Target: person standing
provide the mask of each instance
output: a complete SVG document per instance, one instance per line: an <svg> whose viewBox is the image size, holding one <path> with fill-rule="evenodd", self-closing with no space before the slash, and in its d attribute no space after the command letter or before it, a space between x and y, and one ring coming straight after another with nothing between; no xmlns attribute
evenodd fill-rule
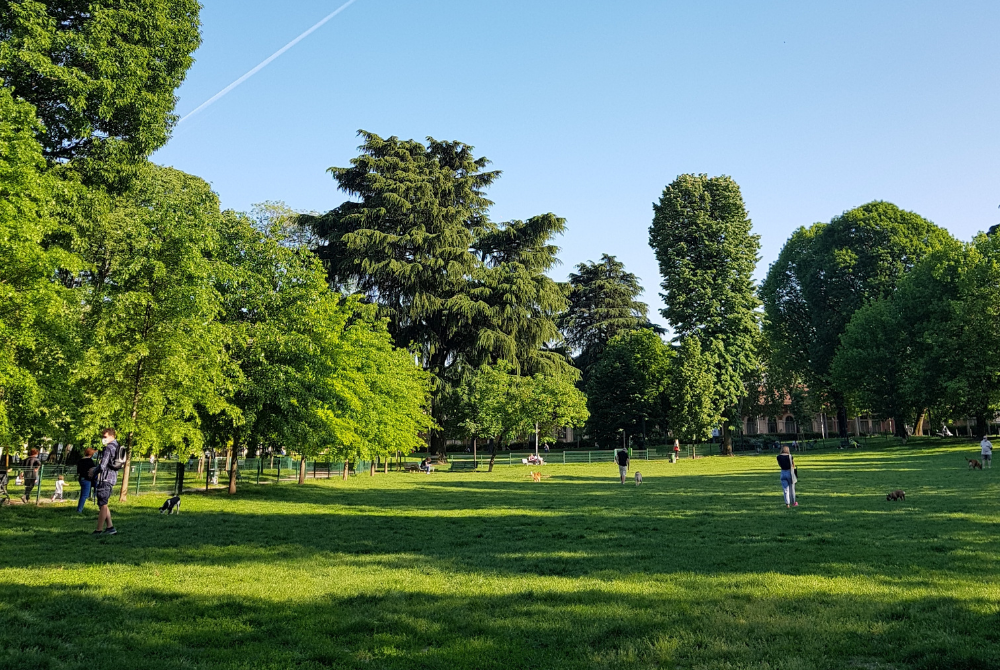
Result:
<svg viewBox="0 0 1000 670"><path fill-rule="evenodd" d="M615 461L618 466L620 475L621 482L624 486L627 475L629 466L629 455L626 448L622 447L615 452Z"/></svg>
<svg viewBox="0 0 1000 670"><path fill-rule="evenodd" d="M992 445L987 436L984 435L981 444L981 459L984 467L991 468Z"/></svg>
<svg viewBox="0 0 1000 670"><path fill-rule="evenodd" d="M781 447L777 460L780 468L780 475L786 507L798 506L795 496L795 484L797 480L795 472L795 467L793 457L791 456L789 447L787 445Z"/></svg>
<svg viewBox="0 0 1000 670"><path fill-rule="evenodd" d="M113 487L117 480L117 471L111 467L118 451L119 445L116 439L116 432L112 429L104 429L101 433L101 440L104 447L101 451L97 464L88 473L93 483L99 509L97 525L94 535L113 535L117 533L112 521L108 503L111 496Z"/></svg>
<svg viewBox="0 0 1000 670"><path fill-rule="evenodd" d="M80 495L77 508L77 514L83 514L85 504L91 495L92 485L92 480L90 479L89 472L94 466L93 456L96 451L89 447L84 450L83 455L77 463L77 479L80 485Z"/></svg>
<svg viewBox="0 0 1000 670"><path fill-rule="evenodd" d="M24 471L24 493L22 497L22 503L28 503L31 492L37 482L39 471L41 467L41 462L38 456L38 450L33 448L29 450L28 457L25 464L26 468Z"/></svg>

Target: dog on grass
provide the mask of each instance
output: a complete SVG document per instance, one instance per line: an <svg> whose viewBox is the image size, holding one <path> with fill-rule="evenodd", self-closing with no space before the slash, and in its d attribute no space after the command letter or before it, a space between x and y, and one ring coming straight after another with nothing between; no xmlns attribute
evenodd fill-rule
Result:
<svg viewBox="0 0 1000 670"><path fill-rule="evenodd" d="M966 458L969 464L969 469L977 469L982 470L983 468L982 464L979 460L975 459L970 459Z"/></svg>
<svg viewBox="0 0 1000 670"><path fill-rule="evenodd" d="M885 500L890 501L905 500L905 492L902 490L895 490L895 491L888 493Z"/></svg>
<svg viewBox="0 0 1000 670"><path fill-rule="evenodd" d="M542 478L541 472L532 472L529 474L531 474L533 482L541 482L541 476Z"/></svg>
<svg viewBox="0 0 1000 670"><path fill-rule="evenodd" d="M181 504L181 500L179 496L174 496L167 499L159 510L160 514L179 514Z"/></svg>
<svg viewBox="0 0 1000 670"><path fill-rule="evenodd" d="M638 486L642 484L642 476L641 472L637 471L635 473L635 478L636 486Z"/></svg>

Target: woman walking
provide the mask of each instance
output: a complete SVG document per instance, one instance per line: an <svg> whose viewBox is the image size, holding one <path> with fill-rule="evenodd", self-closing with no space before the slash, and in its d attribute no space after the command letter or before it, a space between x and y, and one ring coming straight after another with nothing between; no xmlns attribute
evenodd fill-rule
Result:
<svg viewBox="0 0 1000 670"><path fill-rule="evenodd" d="M88 447L84 452L77 464L77 478L81 488L77 509L77 514L83 514L85 503L90 496L92 485L92 480L88 477L88 472L94 465L93 456L96 451L92 448Z"/></svg>
<svg viewBox="0 0 1000 670"><path fill-rule="evenodd" d="M788 445L781 447L777 460L780 468L780 476L786 507L799 506L795 499L795 484L797 480L795 473L795 467L793 458L790 453Z"/></svg>

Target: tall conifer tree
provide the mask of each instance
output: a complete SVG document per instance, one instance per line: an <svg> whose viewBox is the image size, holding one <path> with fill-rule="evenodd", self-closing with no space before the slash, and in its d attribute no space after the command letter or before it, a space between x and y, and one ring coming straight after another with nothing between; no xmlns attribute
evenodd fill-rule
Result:
<svg viewBox="0 0 1000 670"><path fill-rule="evenodd" d="M577 265L576 271L569 276L569 307L561 317L559 324L566 337L567 342L579 352L575 360L577 367L583 371L585 380L587 370L595 363L609 341L621 332L651 328L659 333L660 329L648 323L648 305L636 299L643 290L636 275L626 271L624 265L613 256L603 254L599 262L588 262Z"/></svg>

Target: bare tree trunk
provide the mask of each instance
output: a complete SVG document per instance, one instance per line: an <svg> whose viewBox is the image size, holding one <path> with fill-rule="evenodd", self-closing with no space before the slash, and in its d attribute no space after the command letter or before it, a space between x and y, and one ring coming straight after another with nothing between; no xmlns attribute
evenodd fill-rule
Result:
<svg viewBox="0 0 1000 670"><path fill-rule="evenodd" d="M384 470L383 471L384 474L388 474L389 470L389 463L390 459L388 458L387 457L383 463Z"/></svg>
<svg viewBox="0 0 1000 670"><path fill-rule="evenodd" d="M342 480L346 481L348 479L349 461L350 460L345 460L344 463L342 473Z"/></svg>
<svg viewBox="0 0 1000 670"><path fill-rule="evenodd" d="M370 461L370 476L373 477L375 476L376 466L374 461Z"/></svg>
<svg viewBox="0 0 1000 670"><path fill-rule="evenodd" d="M491 455L489 463L488 472L492 472L494 465L496 457L496 453L499 446L498 442L495 438L492 442Z"/></svg>
<svg viewBox="0 0 1000 670"><path fill-rule="evenodd" d="M833 397L836 409L837 424L839 437L842 439L848 439L848 421L846 407L846 401L842 394L835 394Z"/></svg>
<svg viewBox="0 0 1000 670"><path fill-rule="evenodd" d="M125 502L127 499L129 480L130 479L129 475L132 459L131 449L128 448L127 458L125 466L123 470L120 494L119 499L120 502ZM131 433L129 433L128 443L131 443Z"/></svg>
<svg viewBox="0 0 1000 670"><path fill-rule="evenodd" d="M919 410L915 426L915 435L923 435L924 425L927 413L927 409L926 408Z"/></svg>
<svg viewBox="0 0 1000 670"><path fill-rule="evenodd" d="M236 492L236 478L238 467L238 451L240 442L238 434L233 441L233 446L231 450L231 455L229 473L229 482L228 493L233 496Z"/></svg>
<svg viewBox="0 0 1000 670"><path fill-rule="evenodd" d="M902 439L907 440L909 436L906 430L906 419L898 415L892 418L894 431L894 436Z"/></svg>
<svg viewBox="0 0 1000 670"><path fill-rule="evenodd" d="M727 417L724 416L722 430L722 443L720 449L720 454L731 456L733 455L732 437L731 423Z"/></svg>
<svg viewBox="0 0 1000 670"><path fill-rule="evenodd" d="M978 412L975 417L976 419L976 437L980 439L987 435L988 431L987 422L987 414L984 412Z"/></svg>
<svg viewBox="0 0 1000 670"><path fill-rule="evenodd" d="M300 485L305 483L306 471L306 461L304 457L300 456L298 483Z"/></svg>

